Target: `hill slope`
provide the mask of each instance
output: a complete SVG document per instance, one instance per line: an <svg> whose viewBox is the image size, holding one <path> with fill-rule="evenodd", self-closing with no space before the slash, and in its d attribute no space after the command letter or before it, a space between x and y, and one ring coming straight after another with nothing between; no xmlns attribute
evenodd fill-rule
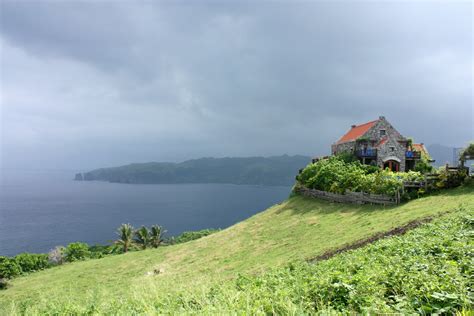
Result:
<svg viewBox="0 0 474 316"><path fill-rule="evenodd" d="M190 160L179 163L161 163L157 162L143 163L137 163L118 167L97 169L84 174L84 180L96 180L123 183L159 184L182 183L220 183L266 185L293 185L295 176L299 169L304 167L311 161L310 157L302 156L290 156L284 155L271 157L225 158L205 158Z"/></svg>
<svg viewBox="0 0 474 316"><path fill-rule="evenodd" d="M290 261L304 260L369 236L404 224L414 219L451 210L462 204L468 207L474 207L474 187L465 187L423 198L395 207L345 205L329 203L296 196L225 230L201 239L178 245L65 265L15 279L11 288L0 292L0 311L7 312L13 303L17 308L25 307L32 310L47 310L57 305L75 307L87 306L99 302L106 305L122 300L140 299L133 296L136 290L160 296L184 289L200 290L225 279L235 278L239 273L259 273L272 267L282 266ZM165 269L158 275L146 275L157 268Z"/></svg>

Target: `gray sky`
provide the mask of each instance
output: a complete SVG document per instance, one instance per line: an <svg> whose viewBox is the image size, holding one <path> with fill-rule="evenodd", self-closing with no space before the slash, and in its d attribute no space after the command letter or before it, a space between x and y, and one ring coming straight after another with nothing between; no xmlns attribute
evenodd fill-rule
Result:
<svg viewBox="0 0 474 316"><path fill-rule="evenodd" d="M297 154L315 155L328 153L331 144L353 124L375 119L384 114L402 134L423 142L459 146L474 138L473 87L473 8L471 2L337 2L235 1L231 3L198 1L190 5L184 2L86 1L67 2L57 1L1 1L1 154L3 167L91 168L146 161L177 161L204 156L235 156Z"/></svg>

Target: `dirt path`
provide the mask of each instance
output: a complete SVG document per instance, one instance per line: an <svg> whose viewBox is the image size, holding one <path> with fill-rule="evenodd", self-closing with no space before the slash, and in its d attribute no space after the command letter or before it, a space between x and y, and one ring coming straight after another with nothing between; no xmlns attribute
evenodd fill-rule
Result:
<svg viewBox="0 0 474 316"><path fill-rule="evenodd" d="M356 249L360 248L384 238L394 236L403 235L408 231L416 228L426 223L430 222L434 219L443 215L447 214L449 212L444 212L434 216L426 217L411 221L404 225L397 227L385 232L381 232L373 235L367 238L359 240L336 249L327 251L321 255L306 260L310 263L315 263L319 261L326 260L336 255L347 251Z"/></svg>

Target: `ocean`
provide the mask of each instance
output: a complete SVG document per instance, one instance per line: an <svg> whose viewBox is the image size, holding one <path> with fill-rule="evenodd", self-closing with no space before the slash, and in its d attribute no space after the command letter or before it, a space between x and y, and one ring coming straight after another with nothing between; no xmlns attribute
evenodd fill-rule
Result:
<svg viewBox="0 0 474 316"><path fill-rule="evenodd" d="M156 224L163 226L167 231L165 237L177 235L185 231L198 230L208 228L225 228L251 216L289 197L291 188L284 186L265 186L218 184L125 184L91 181L72 181L75 171L65 170L28 171L22 170L0 170L0 256L11 256L23 252L45 253L56 246L78 241L94 244L109 244L116 238L116 228L123 223L129 223L137 228L142 225L149 226Z"/></svg>

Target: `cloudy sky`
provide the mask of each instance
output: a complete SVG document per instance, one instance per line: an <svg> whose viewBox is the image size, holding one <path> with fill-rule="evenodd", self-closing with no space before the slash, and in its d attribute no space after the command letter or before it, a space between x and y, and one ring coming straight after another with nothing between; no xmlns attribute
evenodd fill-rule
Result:
<svg viewBox="0 0 474 316"><path fill-rule="evenodd" d="M384 115L405 135L428 144L462 145L474 138L473 87L473 6L471 2L408 2L236 1L226 3L219 1L167 2L137 1L3 1L1 5L1 163L4 168L44 167L86 169L134 162L157 161L177 161L205 156L235 156L297 154L315 155L328 153L331 144L353 124L368 121Z"/></svg>

